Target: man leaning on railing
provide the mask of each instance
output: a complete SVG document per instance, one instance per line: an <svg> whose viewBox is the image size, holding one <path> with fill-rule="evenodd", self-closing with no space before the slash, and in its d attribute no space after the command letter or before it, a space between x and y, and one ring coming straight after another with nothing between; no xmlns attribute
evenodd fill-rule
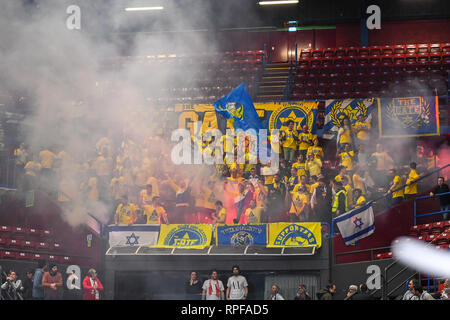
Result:
<svg viewBox="0 0 450 320"><path fill-rule="evenodd" d="M438 180L438 184L432 192L430 192L430 196L433 197L436 195L450 192L449 186L448 185L444 183L444 178L439 176ZM441 211L449 211L450 209L450 193L439 197ZM443 220L447 220L448 216L448 212L444 213L443 214Z"/></svg>

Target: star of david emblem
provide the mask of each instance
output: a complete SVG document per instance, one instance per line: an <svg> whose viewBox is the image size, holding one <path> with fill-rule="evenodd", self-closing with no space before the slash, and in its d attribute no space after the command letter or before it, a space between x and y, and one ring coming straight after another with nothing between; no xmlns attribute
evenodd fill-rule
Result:
<svg viewBox="0 0 450 320"><path fill-rule="evenodd" d="M363 227L361 226L365 223L363 223L361 218L357 217L356 216L353 220L353 224L355 225L355 229L359 228L360 229Z"/></svg>
<svg viewBox="0 0 450 320"><path fill-rule="evenodd" d="M126 236L127 240L126 245L135 246L133 245L137 245L140 243L138 242L139 236L136 236L133 232L130 236Z"/></svg>
<svg viewBox="0 0 450 320"><path fill-rule="evenodd" d="M302 117L297 117L297 116L294 111L290 111L292 112L287 116L289 117L281 117L279 118L282 124L280 128L280 130L287 130L288 128L286 125L288 120L293 120L294 122L294 129L298 130L299 129L301 128L301 122L302 122L304 118Z"/></svg>

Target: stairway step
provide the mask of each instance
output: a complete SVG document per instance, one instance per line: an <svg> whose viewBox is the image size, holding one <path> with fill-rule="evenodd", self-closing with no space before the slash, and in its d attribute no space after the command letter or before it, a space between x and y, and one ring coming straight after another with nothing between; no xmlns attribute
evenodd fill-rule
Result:
<svg viewBox="0 0 450 320"><path fill-rule="evenodd" d="M290 68L290 63L288 62L284 63L270 63L266 64L266 68L269 67L286 67Z"/></svg>

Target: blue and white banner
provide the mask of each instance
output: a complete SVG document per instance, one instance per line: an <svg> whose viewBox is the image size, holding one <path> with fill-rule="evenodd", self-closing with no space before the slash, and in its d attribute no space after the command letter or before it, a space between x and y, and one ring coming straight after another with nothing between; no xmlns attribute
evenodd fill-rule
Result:
<svg viewBox="0 0 450 320"><path fill-rule="evenodd" d="M160 230L160 225L134 225L130 226L126 225L112 225L108 226L109 234L109 247L117 246L121 246L125 247L130 246L136 246L136 247L144 245L147 246L156 245L157 243Z"/></svg>
<svg viewBox="0 0 450 320"><path fill-rule="evenodd" d="M216 237L216 245L221 246L267 246L267 224L253 224L251 225L218 225L216 228L215 239Z"/></svg>
<svg viewBox="0 0 450 320"><path fill-rule="evenodd" d="M363 238L367 237L373 233L375 229L374 220L374 216L371 202L363 207L357 208L349 212L343 214L339 216L334 219L338 227L344 241L347 246Z"/></svg>
<svg viewBox="0 0 450 320"><path fill-rule="evenodd" d="M358 116L361 114L365 116L367 122L370 122L372 117L371 112L377 105L376 103L379 99L371 98L369 99L339 99L337 100L333 99L325 101L325 121L323 130L317 134L326 139L331 139L338 135L337 133L342 124L343 118L348 117L352 125L354 125L358 120Z"/></svg>

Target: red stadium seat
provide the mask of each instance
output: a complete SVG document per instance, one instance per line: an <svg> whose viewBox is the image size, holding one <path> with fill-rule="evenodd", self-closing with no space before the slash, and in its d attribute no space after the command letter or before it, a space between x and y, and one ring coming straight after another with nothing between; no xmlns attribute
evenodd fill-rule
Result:
<svg viewBox="0 0 450 320"><path fill-rule="evenodd" d="M441 44L441 51L444 52L450 52L450 43L444 43L446 44Z"/></svg>
<svg viewBox="0 0 450 320"><path fill-rule="evenodd" d="M444 222L440 221L438 222L436 222L432 223L430 230L431 233L434 234L440 234L444 229Z"/></svg>
<svg viewBox="0 0 450 320"><path fill-rule="evenodd" d="M17 248L22 246L22 244L20 240L14 239L9 239L6 241L6 245L9 247L15 247Z"/></svg>
<svg viewBox="0 0 450 320"><path fill-rule="evenodd" d="M16 252L11 251L7 250L3 250L3 257L1 258L6 259L15 259L16 257Z"/></svg>
<svg viewBox="0 0 450 320"><path fill-rule="evenodd" d="M68 256L62 256L58 258L59 262L60 263L65 264L69 264L73 262L73 258Z"/></svg>
<svg viewBox="0 0 450 320"><path fill-rule="evenodd" d="M350 56L357 56L359 55L358 48L351 46L349 47L348 47L347 51L347 55Z"/></svg>
<svg viewBox="0 0 450 320"><path fill-rule="evenodd" d="M345 48L343 47L338 47L337 49L336 47L335 54L337 56L342 56L342 57L346 56L347 53Z"/></svg>
<svg viewBox="0 0 450 320"><path fill-rule="evenodd" d="M394 53L394 47L387 45L381 47L381 54L384 55L393 55Z"/></svg>
<svg viewBox="0 0 450 320"><path fill-rule="evenodd" d="M45 238L50 237L52 234L53 233L49 230L40 230L41 236Z"/></svg>
<svg viewBox="0 0 450 320"><path fill-rule="evenodd" d="M58 257L54 255L49 255L48 257L48 261L51 262L58 262L58 263L60 262Z"/></svg>
<svg viewBox="0 0 450 320"><path fill-rule="evenodd" d="M429 61L429 54L427 53L419 53L417 56L417 61L420 63L428 63Z"/></svg>
<svg viewBox="0 0 450 320"><path fill-rule="evenodd" d="M49 244L46 242L38 242L37 245L37 249L43 250L47 250L49 248Z"/></svg>
<svg viewBox="0 0 450 320"><path fill-rule="evenodd" d="M396 54L400 54L402 55L406 53L406 46L404 45L395 45L394 48L394 52L392 53Z"/></svg>
<svg viewBox="0 0 450 320"><path fill-rule="evenodd" d="M3 237L0 237L0 246L5 246L7 242L7 239Z"/></svg>
<svg viewBox="0 0 450 320"><path fill-rule="evenodd" d="M370 48L368 47L361 47L359 50L359 56L369 56L370 52Z"/></svg>
<svg viewBox="0 0 450 320"><path fill-rule="evenodd" d="M29 260L31 259L31 255L29 253L19 252L16 255L16 259L21 260Z"/></svg>
<svg viewBox="0 0 450 320"><path fill-rule="evenodd" d="M435 242L437 245L450 244L450 233L442 233L438 235L437 236Z"/></svg>
<svg viewBox="0 0 450 320"><path fill-rule="evenodd" d="M11 233L12 229L10 226L2 225L0 227L0 232L5 233Z"/></svg>
<svg viewBox="0 0 450 320"><path fill-rule="evenodd" d="M416 54L412 53L409 53L405 55L405 61L407 64L410 63L416 63L417 61Z"/></svg>
<svg viewBox="0 0 450 320"><path fill-rule="evenodd" d="M384 253L379 253L375 255L374 258L376 260L378 260L383 259L384 255Z"/></svg>
<svg viewBox="0 0 450 320"><path fill-rule="evenodd" d="M441 44L437 43L433 44L430 44L430 53L434 53L438 52L438 53L442 52Z"/></svg>
<svg viewBox="0 0 450 320"><path fill-rule="evenodd" d="M428 235L430 233L430 229L432 225L433 224L421 224L423 225L419 225L420 231L422 236L423 235Z"/></svg>
<svg viewBox="0 0 450 320"><path fill-rule="evenodd" d="M305 49L301 49L300 56L301 59L306 59L311 57L311 49L307 48Z"/></svg>
<svg viewBox="0 0 450 320"><path fill-rule="evenodd" d="M30 259L32 260L36 260L34 261L40 260L45 258L45 256L41 254L40 254L35 253L31 254Z"/></svg>
<svg viewBox="0 0 450 320"><path fill-rule="evenodd" d="M22 242L22 246L25 248L36 248L36 243L33 241L25 240Z"/></svg>
<svg viewBox="0 0 450 320"><path fill-rule="evenodd" d="M26 228L18 227L13 227L11 231L14 234L24 235L26 232Z"/></svg>
<svg viewBox="0 0 450 320"><path fill-rule="evenodd" d="M417 46L417 53L429 53L429 44L420 44L418 45Z"/></svg>
<svg viewBox="0 0 450 320"><path fill-rule="evenodd" d="M369 47L369 55L373 56L376 55L381 55L382 53L382 51L380 47L376 46L373 46Z"/></svg>
<svg viewBox="0 0 450 320"><path fill-rule="evenodd" d="M311 52L311 57L321 58L323 55L323 49L316 49Z"/></svg>
<svg viewBox="0 0 450 320"><path fill-rule="evenodd" d="M331 58L335 56L335 49L333 48L327 48L325 49L324 49L323 53L323 57L326 58Z"/></svg>
<svg viewBox="0 0 450 320"><path fill-rule="evenodd" d="M416 54L417 52L417 45L406 45L406 54Z"/></svg>

